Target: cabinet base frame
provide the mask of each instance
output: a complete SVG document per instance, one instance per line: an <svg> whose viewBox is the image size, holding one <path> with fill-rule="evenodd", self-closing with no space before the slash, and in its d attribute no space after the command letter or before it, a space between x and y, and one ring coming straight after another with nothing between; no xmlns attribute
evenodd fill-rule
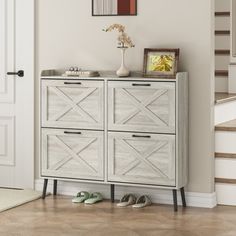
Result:
<svg viewBox="0 0 236 236"><path fill-rule="evenodd" d="M174 211L177 212L178 210L178 205L177 190L175 189L172 190L173 194L173 201ZM187 207L185 195L185 190L183 186L181 189L180 187L180 192L182 201L182 205L185 209ZM116 202L115 201L115 184L111 184L110 187L110 198L112 203ZM46 197L48 183L48 179L44 179L44 182L42 195L42 199L45 199ZM58 180L54 179L53 182L53 195L56 196L57 194L57 186Z"/></svg>

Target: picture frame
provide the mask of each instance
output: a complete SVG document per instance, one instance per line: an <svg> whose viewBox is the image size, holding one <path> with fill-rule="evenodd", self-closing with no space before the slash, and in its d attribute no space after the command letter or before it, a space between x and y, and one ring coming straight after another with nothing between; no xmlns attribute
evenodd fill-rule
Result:
<svg viewBox="0 0 236 236"><path fill-rule="evenodd" d="M137 16L137 0L91 0L92 2L92 16Z"/></svg>
<svg viewBox="0 0 236 236"><path fill-rule="evenodd" d="M178 66L180 49L176 48L145 48L144 51L144 60L143 73L144 77L154 77L171 78L175 78L176 74L178 70Z"/></svg>

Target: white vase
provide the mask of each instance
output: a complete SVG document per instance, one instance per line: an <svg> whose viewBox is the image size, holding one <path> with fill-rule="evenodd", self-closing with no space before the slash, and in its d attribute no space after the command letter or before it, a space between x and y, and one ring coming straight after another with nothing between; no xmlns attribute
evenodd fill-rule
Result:
<svg viewBox="0 0 236 236"><path fill-rule="evenodd" d="M116 76L122 77L126 77L130 75L130 72L125 65L125 52L127 48L120 48L121 50L121 59L122 59L121 63L121 67L117 70L116 74L118 75Z"/></svg>

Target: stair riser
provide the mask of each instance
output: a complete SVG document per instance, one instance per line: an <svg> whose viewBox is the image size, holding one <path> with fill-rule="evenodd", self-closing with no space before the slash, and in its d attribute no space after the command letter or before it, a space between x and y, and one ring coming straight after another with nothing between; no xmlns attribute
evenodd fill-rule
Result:
<svg viewBox="0 0 236 236"><path fill-rule="evenodd" d="M235 160L227 159L223 159L217 158L215 161L215 177L218 178L235 179L236 179L236 158Z"/></svg>
<svg viewBox="0 0 236 236"><path fill-rule="evenodd" d="M227 92L228 90L228 78L226 77L217 77L219 76L215 77L215 92Z"/></svg>
<svg viewBox="0 0 236 236"><path fill-rule="evenodd" d="M231 93L236 93L236 79L235 81L236 75L236 66L232 64L230 65L229 66L229 76L228 89L229 87L228 92Z"/></svg>
<svg viewBox="0 0 236 236"><path fill-rule="evenodd" d="M220 131L216 131L215 134L215 152L226 153L236 153L236 132ZM236 173L236 168L235 171Z"/></svg>
<svg viewBox="0 0 236 236"><path fill-rule="evenodd" d="M216 17L215 18L215 30L230 30L230 17L220 16Z"/></svg>
<svg viewBox="0 0 236 236"><path fill-rule="evenodd" d="M228 184L216 183L215 189L216 187L217 202L218 204L227 205L231 205L235 206L236 204L236 185L232 184Z"/></svg>
<svg viewBox="0 0 236 236"><path fill-rule="evenodd" d="M222 103L224 104L219 104L215 106L215 125L232 120L236 118L236 101L231 101L233 102Z"/></svg>
<svg viewBox="0 0 236 236"><path fill-rule="evenodd" d="M215 49L229 49L230 47L230 36L226 36L220 35L222 36L216 36L215 39Z"/></svg>
<svg viewBox="0 0 236 236"><path fill-rule="evenodd" d="M230 11L230 0L215 0L215 10L216 12L225 11Z"/></svg>
<svg viewBox="0 0 236 236"><path fill-rule="evenodd" d="M228 70L228 67L230 63L230 56L220 55L218 56L216 56L215 59L215 66L216 70Z"/></svg>

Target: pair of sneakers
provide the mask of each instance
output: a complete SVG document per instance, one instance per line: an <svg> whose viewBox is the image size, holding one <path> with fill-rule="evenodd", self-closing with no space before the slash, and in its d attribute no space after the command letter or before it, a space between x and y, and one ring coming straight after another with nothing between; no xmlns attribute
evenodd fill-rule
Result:
<svg viewBox="0 0 236 236"><path fill-rule="evenodd" d="M119 207L126 207L132 205L133 208L143 208L147 206L150 206L152 203L149 197L146 195L141 196L137 198L134 194L127 194L123 196L120 201L117 205Z"/></svg>
<svg viewBox="0 0 236 236"><path fill-rule="evenodd" d="M75 203L82 203L84 202L86 204L94 204L98 202L101 202L103 199L103 197L101 193L97 192L91 194L85 191L80 191L82 192L78 192L75 198L72 199L72 202Z"/></svg>

